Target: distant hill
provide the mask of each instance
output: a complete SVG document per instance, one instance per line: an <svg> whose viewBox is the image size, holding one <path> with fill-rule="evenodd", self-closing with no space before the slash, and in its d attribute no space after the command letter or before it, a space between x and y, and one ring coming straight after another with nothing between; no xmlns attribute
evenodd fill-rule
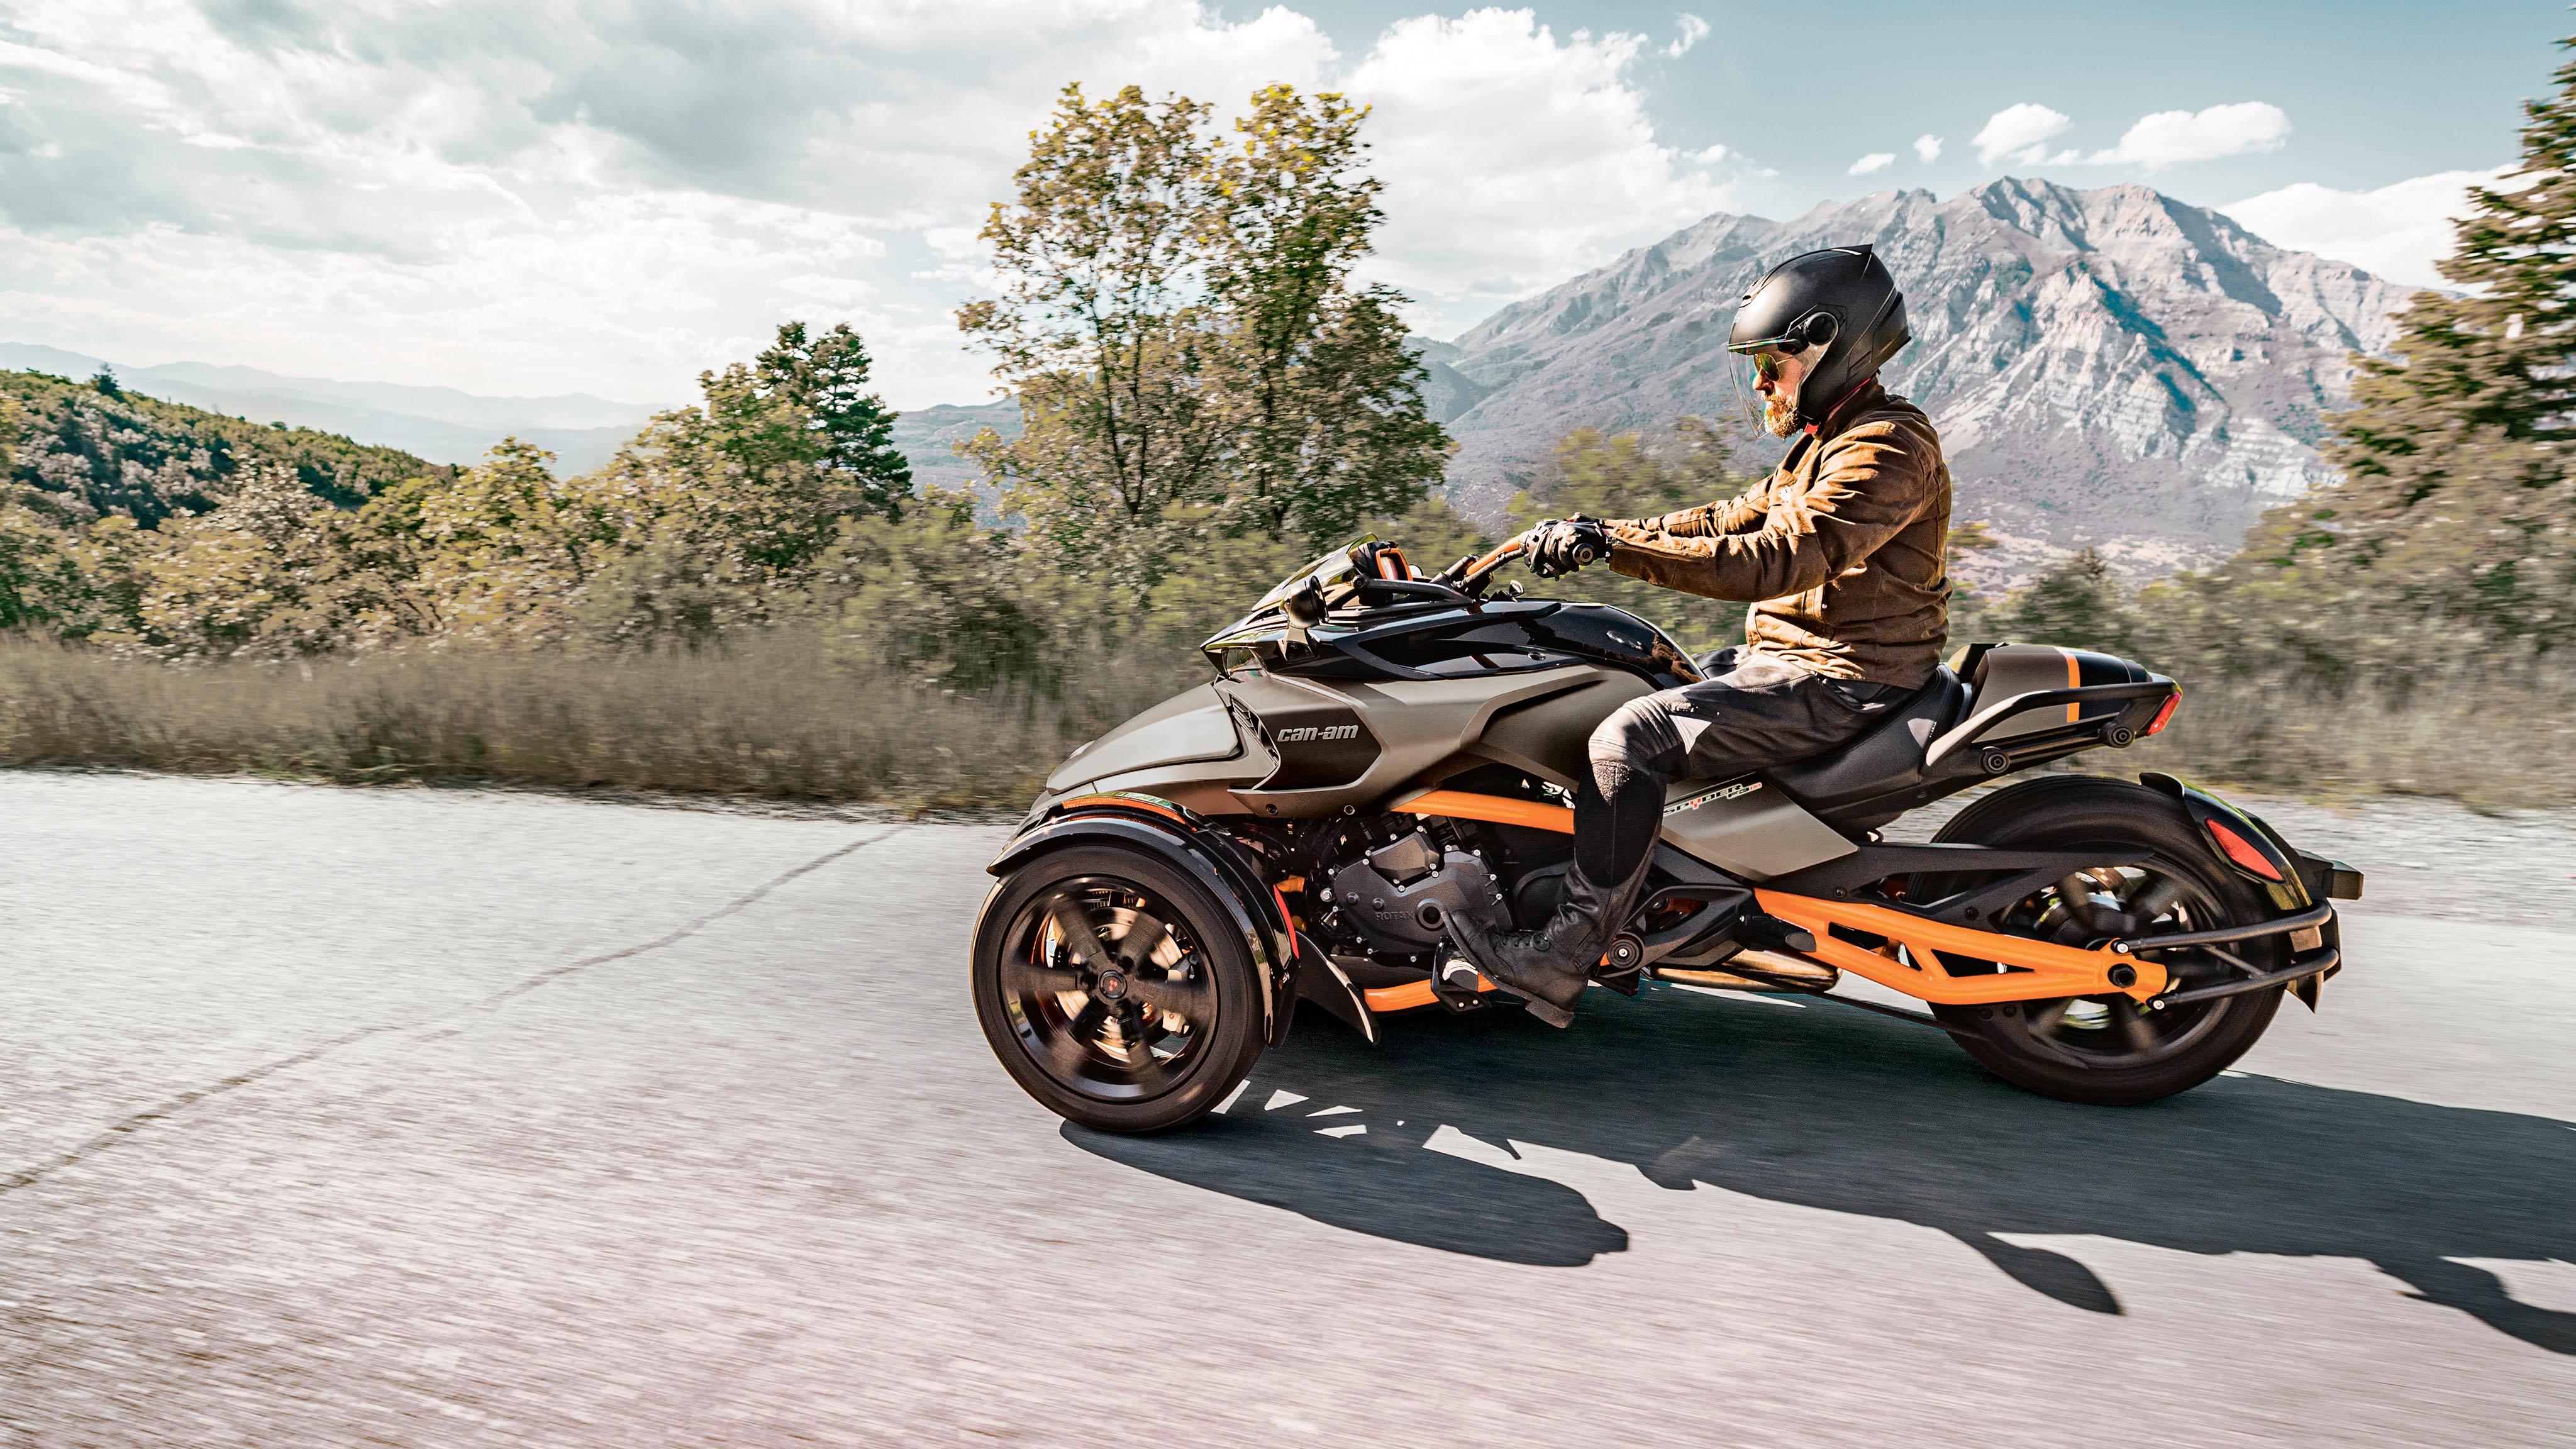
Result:
<svg viewBox="0 0 2576 1449"><path fill-rule="evenodd" d="M150 527L176 511L207 512L228 496L245 470L276 465L292 468L305 489L344 506L354 506L388 485L441 470L440 466L409 453L307 429L257 423L131 391L111 395L85 382L35 372L0 371L0 396L17 414L14 438L0 433L0 450L12 459L3 482L15 485L16 498L69 523L122 513Z"/></svg>
<svg viewBox="0 0 2576 1449"><path fill-rule="evenodd" d="M1021 425L1018 403L1014 399L975 405L937 405L902 414L894 424L892 442L906 455L917 485L934 485L952 490L988 492L980 487L983 474L977 465L956 455L953 447L989 426L1006 438L1017 438Z"/></svg>
<svg viewBox="0 0 2576 1449"><path fill-rule="evenodd" d="M578 393L541 397L483 397L448 388L284 376L252 368L183 362L151 367L114 367L122 385L131 390L260 423L283 422L402 450L436 463L474 464L503 438L512 435L558 455L557 470L570 475L603 466L649 417L653 409ZM0 342L0 368L28 369L85 381L106 364L101 358L42 346Z"/></svg>
<svg viewBox="0 0 2576 1449"><path fill-rule="evenodd" d="M2006 178L1940 202L1924 190L1881 193L1781 222L1721 213L1498 313L1454 342L1427 346L1428 393L1462 447L1449 472L1455 501L1490 521L1567 430L1654 428L1678 414L1729 415L1735 404L1723 343L1739 296L1773 263L1817 246L1872 241L1905 287L1916 340L1887 376L1935 417L1955 472L1958 517L1991 519L2007 546L1985 566L2004 582L2088 543L2134 578L2211 562L2232 553L2258 515L2329 475L2318 456L2322 413L2348 405L2349 353L2383 351L2410 292L2348 265L2274 247L2221 215L2132 184L2089 191Z"/></svg>

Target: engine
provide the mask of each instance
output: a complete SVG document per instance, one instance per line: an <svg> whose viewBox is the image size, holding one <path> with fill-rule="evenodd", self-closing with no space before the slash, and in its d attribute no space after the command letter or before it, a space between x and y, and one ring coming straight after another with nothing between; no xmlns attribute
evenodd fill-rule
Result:
<svg viewBox="0 0 2576 1449"><path fill-rule="evenodd" d="M1382 954L1412 958L1429 952L1443 940L1449 915L1461 912L1500 922L1509 914L1502 886L1484 856L1466 848L1444 829L1423 826L1380 843L1355 833L1337 837L1324 854L1325 877L1316 900L1326 908L1316 925L1331 949L1342 954Z"/></svg>

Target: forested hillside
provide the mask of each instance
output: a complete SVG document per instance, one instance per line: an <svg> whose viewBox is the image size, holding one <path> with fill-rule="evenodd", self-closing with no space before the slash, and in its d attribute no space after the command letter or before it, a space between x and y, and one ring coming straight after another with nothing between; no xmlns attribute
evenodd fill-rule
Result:
<svg viewBox="0 0 2576 1449"><path fill-rule="evenodd" d="M304 491L352 508L393 483L448 471L403 452L304 429L259 424L126 391L109 376L80 382L36 372L0 371L1 473L21 496L15 501L69 522L122 514L149 528L175 513L205 513L229 497L242 474L264 467L287 467Z"/></svg>

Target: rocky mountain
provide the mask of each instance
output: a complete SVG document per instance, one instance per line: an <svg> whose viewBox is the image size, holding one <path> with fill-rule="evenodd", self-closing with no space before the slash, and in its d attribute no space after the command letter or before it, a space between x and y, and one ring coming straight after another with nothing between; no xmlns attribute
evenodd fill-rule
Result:
<svg viewBox="0 0 2576 1449"><path fill-rule="evenodd" d="M1986 518L2006 546L1982 561L1980 583L2020 579L2071 549L2090 544L2133 578L2211 562L2233 551L2258 515L2329 475L2318 456L2322 414L2347 404L2351 353L2383 350L2410 292L2346 264L2272 246L2222 215L2132 184L2087 191L2008 177L1941 202L1925 190L1887 192L1816 209L1787 223L1721 213L1502 311L1458 339L1426 348L1427 390L1462 446L1451 470L1452 496L1470 513L1491 518L1571 428L1651 429L1682 413L1718 417L1737 407L1723 343L1738 298L1772 263L1821 246L1873 242L1905 288L1915 340L1885 377L1935 417L1955 475L1958 519ZM1749 461L1777 456L1768 439L1747 445Z"/></svg>

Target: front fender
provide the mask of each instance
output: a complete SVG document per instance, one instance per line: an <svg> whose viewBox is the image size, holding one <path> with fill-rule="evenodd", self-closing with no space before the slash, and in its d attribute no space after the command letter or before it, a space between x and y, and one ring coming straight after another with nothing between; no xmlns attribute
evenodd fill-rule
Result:
<svg viewBox="0 0 2576 1449"><path fill-rule="evenodd" d="M1079 796L1064 800L1026 828L987 866L988 874L1003 877L1044 852L1081 840L1111 840L1150 851L1190 875L1222 903L1260 970L1264 988L1264 1040L1273 1049L1284 1042L1294 1017L1299 975L1297 937L1282 903L1247 850L1193 812L1168 800L1132 794Z"/></svg>

